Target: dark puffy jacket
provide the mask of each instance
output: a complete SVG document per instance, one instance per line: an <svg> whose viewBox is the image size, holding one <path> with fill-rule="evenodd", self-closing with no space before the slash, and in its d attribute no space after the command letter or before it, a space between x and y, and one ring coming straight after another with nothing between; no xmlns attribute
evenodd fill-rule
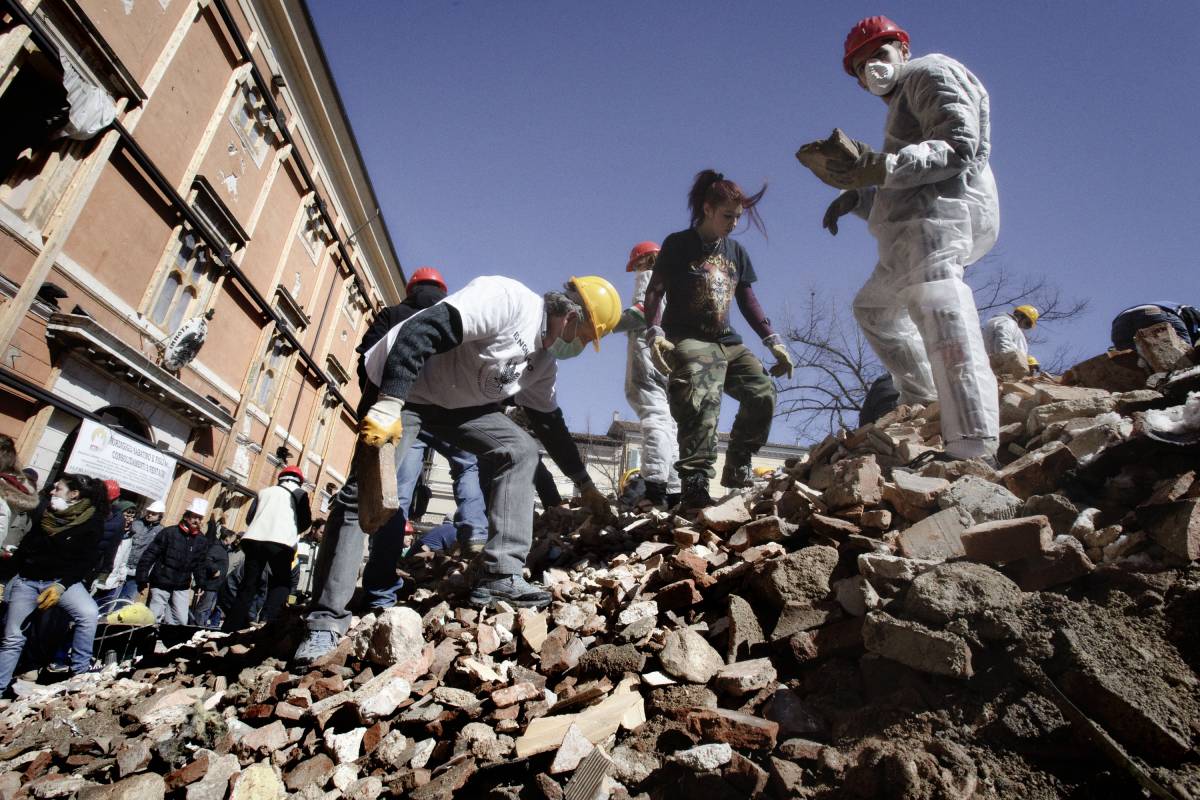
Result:
<svg viewBox="0 0 1200 800"><path fill-rule="evenodd" d="M358 407L358 413L361 417L378 398L378 388L371 383L367 377L363 360L363 355L394 327L415 314L438 303L447 296L446 292L436 285L428 283L420 283L413 287L413 291L399 304L387 307L375 316L356 349L359 356L357 371L362 398Z"/></svg>
<svg viewBox="0 0 1200 800"><path fill-rule="evenodd" d="M163 529L147 548L139 561L136 576L136 583L140 586L148 583L151 587L170 591L188 589L194 578L198 585L202 580L202 571L209 545L209 539L200 533L193 535L185 533L176 525Z"/></svg>
<svg viewBox="0 0 1200 800"><path fill-rule="evenodd" d="M201 575L196 587L208 591L219 591L225 583L229 565L229 554L227 548L219 541L210 541L201 569Z"/></svg>
<svg viewBox="0 0 1200 800"><path fill-rule="evenodd" d="M93 571L97 558L97 549L103 530L104 518L98 513L79 525L61 531L53 535L46 534L41 525L47 504L43 502L33 513L33 526L22 540L15 554L18 574L25 578L36 580L56 580L68 587L85 579Z"/></svg>
<svg viewBox="0 0 1200 800"><path fill-rule="evenodd" d="M124 517L123 512L114 510L104 522L102 535L97 547L97 559L94 569L94 573L98 574L111 572L114 567L115 556L125 535Z"/></svg>

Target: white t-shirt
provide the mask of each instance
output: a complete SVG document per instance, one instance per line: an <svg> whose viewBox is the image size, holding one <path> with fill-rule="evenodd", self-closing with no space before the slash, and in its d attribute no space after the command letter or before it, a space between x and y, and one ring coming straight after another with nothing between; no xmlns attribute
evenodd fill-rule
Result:
<svg viewBox="0 0 1200 800"><path fill-rule="evenodd" d="M555 358L540 347L545 318L543 298L517 281L501 276L481 276L439 302L453 306L460 314L463 330L462 344L447 352L429 357L405 401L449 408L458 408L497 403L516 395L520 404L538 411L549 412L557 408L555 385L557 367ZM406 320L393 328L364 355L367 377L376 385L380 385L387 356Z"/></svg>

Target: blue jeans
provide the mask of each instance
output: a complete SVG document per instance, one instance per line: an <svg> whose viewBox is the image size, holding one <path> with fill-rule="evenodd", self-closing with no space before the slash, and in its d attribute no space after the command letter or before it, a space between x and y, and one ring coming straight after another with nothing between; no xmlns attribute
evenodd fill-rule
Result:
<svg viewBox="0 0 1200 800"><path fill-rule="evenodd" d="M484 542L488 537L488 524L483 492L480 487L479 468L476 457L435 437L432 433L422 429L397 466L397 485L400 510L381 528L369 537L370 553L363 574L363 585L370 608L387 608L396 605L398 593L404 582L395 573L404 549L405 526L414 491L422 471L426 451L430 448L445 457L449 463L457 507L454 523L460 538Z"/></svg>
<svg viewBox="0 0 1200 800"><path fill-rule="evenodd" d="M1170 310L1154 304L1124 309L1113 321L1111 327L1111 339L1115 349L1134 349L1134 335L1142 329L1165 322L1171 325L1186 345L1191 343L1191 336L1185 323L1179 315Z"/></svg>
<svg viewBox="0 0 1200 800"><path fill-rule="evenodd" d="M10 581L5 591L8 608L3 639L0 643L0 692L9 686L26 641L23 625L36 609L38 595L45 589L53 585L55 580L28 580L18 575ZM58 605L73 620L74 628L70 666L73 673L86 672L92 665L92 654L99 610L83 583L77 582L67 588L60 598Z"/></svg>

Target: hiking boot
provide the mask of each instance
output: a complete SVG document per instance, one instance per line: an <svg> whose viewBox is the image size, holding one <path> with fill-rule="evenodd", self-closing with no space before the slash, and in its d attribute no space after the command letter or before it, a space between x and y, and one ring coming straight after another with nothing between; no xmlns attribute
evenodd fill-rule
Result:
<svg viewBox="0 0 1200 800"><path fill-rule="evenodd" d="M324 630L310 630L295 652L292 661L296 666L306 666L332 652L336 647L340 638L335 632Z"/></svg>
<svg viewBox="0 0 1200 800"><path fill-rule="evenodd" d="M721 486L733 489L749 487L753 482L753 475L750 463L735 463L727 461L723 469L720 482Z"/></svg>
<svg viewBox="0 0 1200 800"><path fill-rule="evenodd" d="M479 608L489 608L501 601L518 608L542 608L548 606L552 599L550 593L529 583L520 575L497 576L493 575L484 575L471 591L469 597L470 604Z"/></svg>
<svg viewBox="0 0 1200 800"><path fill-rule="evenodd" d="M714 501L708 491L709 480L708 476L702 473L692 473L681 476L682 488L680 502L682 511L697 510L714 505Z"/></svg>

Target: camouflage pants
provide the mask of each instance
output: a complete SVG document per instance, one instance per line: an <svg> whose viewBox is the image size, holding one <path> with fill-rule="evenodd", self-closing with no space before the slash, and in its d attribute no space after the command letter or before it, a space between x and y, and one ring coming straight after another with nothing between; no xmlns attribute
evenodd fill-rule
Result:
<svg viewBox="0 0 1200 800"><path fill-rule="evenodd" d="M676 341L674 367L669 377L668 396L671 413L677 424L680 458L676 467L682 478L685 473L701 473L713 478L718 444L718 428L723 391L740 403L731 429L727 463L749 463L750 456L767 442L775 406L776 392L774 384L757 357L743 345L724 345L692 339Z"/></svg>

